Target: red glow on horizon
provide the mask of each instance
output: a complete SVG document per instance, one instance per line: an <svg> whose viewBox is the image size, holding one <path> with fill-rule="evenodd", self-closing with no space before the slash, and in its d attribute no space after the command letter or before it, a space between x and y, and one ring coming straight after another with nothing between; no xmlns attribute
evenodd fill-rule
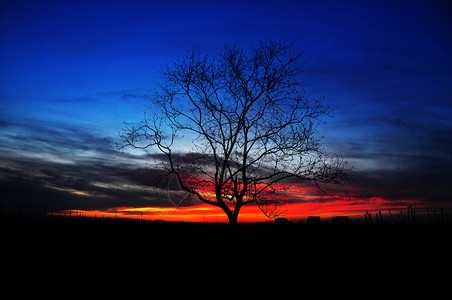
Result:
<svg viewBox="0 0 452 300"><path fill-rule="evenodd" d="M289 189L275 184L275 189L283 191L281 195L285 204L280 207L281 216L293 221L302 221L311 216L319 216L323 219L330 219L336 216L348 216L352 218L362 218L366 212L373 213L389 214L390 208L394 213L411 205L421 209L428 207L425 202L409 199L403 200L387 199L376 197L357 196L373 194L372 192L356 186L344 186L337 190L331 195L326 195L314 186L291 185ZM205 204L200 204L191 206L179 207L116 207L103 210L89 210L66 211L62 212L63 215L74 215L99 218L117 218L147 220L161 220L173 222L194 222L227 223L228 219L225 213L218 207ZM250 204L242 207L238 217L238 222L244 223L265 222L271 221L262 212L257 205ZM214 197L213 193L207 190L202 193L207 197Z"/></svg>
<svg viewBox="0 0 452 300"><path fill-rule="evenodd" d="M197 222L224 223L228 222L228 218L220 208L205 204L186 207L143 207L139 208L127 207L121 207L113 208L103 211L98 210L90 211L84 210L72 211L72 215L101 218L118 218L145 220L163 220L173 222ZM366 200L359 200L353 201L337 200L318 202L309 202L311 201L284 204L281 208L283 217L293 221L304 220L309 216L319 216L323 219L327 219L337 216L362 217L367 212L376 212L381 211L387 213L389 208L395 211L406 207L411 204L415 204L414 201L407 200L394 203L390 201L379 198L373 198ZM266 222L270 220L260 211L260 209L255 205L242 206L239 216L238 221L243 223ZM62 213L67 216L70 211L66 211Z"/></svg>

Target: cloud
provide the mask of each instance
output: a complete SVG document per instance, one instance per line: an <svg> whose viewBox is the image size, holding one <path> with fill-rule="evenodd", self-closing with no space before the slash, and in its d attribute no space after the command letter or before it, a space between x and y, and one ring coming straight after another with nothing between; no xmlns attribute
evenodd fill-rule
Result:
<svg viewBox="0 0 452 300"><path fill-rule="evenodd" d="M452 125L450 118L451 105L447 102L425 101L422 105L414 104L405 98L395 98L390 101L383 99L379 102L373 102L343 103L336 113L337 117L330 120L321 133L325 136L324 140L329 151L342 155L354 168L353 189L345 188L341 195L345 197L368 199L375 197L379 197L395 203L400 200L413 200L428 206L450 206L449 186L452 181L452 176L450 171L452 167Z"/></svg>
<svg viewBox="0 0 452 300"><path fill-rule="evenodd" d="M31 214L41 214L45 211L65 209L104 209L123 206L169 206L180 205L181 196L176 182L166 177L163 171L146 165L152 157L148 155L137 155L120 153L114 147L114 140L110 137L99 137L83 129L47 121L17 122L2 121L0 155L1 166L0 179L3 213L17 214L19 212Z"/></svg>
<svg viewBox="0 0 452 300"><path fill-rule="evenodd" d="M116 164L106 164L103 160L86 162L80 161L72 165L56 162L29 160L17 160L4 164L7 166L0 169L0 185L2 186L3 212L16 213L19 209L24 212L35 213L41 213L52 210L77 209L91 210L96 209L106 209L114 207L178 206L183 198L175 182L165 178L161 170L149 168L140 168L135 165L130 165L122 163Z"/></svg>
<svg viewBox="0 0 452 300"><path fill-rule="evenodd" d="M452 128L447 128L428 129L418 131L419 137L415 134L410 137L396 133L392 135L388 134L387 139L370 148L368 141L349 143L344 150L345 158L356 165L353 185L359 187L361 191L366 191L364 197L380 197L391 200L416 200L432 205L450 205L450 196L449 188L452 177L450 170L452 166L452 160L450 156L452 152Z"/></svg>
<svg viewBox="0 0 452 300"><path fill-rule="evenodd" d="M100 136L86 128L53 121L23 119L11 120L0 120L0 186L2 193L2 214L41 214L46 211L77 209L86 210L105 210L117 207L164 207L187 206L196 204L192 199L186 201L186 194L180 191L177 181L166 175L165 171L155 165L162 155L147 153L121 153L115 147L115 139L107 136ZM355 166L355 175L352 185L335 187L328 191L343 198L344 203L379 198L395 204L405 200L411 200L428 205L450 205L448 186L452 180L450 173L452 146L452 128L445 125L441 119L426 123L404 118L380 118L374 118L363 124L371 131L360 139L349 137L344 139L340 136L329 141L328 147L333 147ZM331 201L326 197L322 198L322 193L311 188L294 184L287 196L288 202L321 201ZM182 162L196 160L196 154L178 153L176 159ZM356 125L342 120L345 132Z"/></svg>

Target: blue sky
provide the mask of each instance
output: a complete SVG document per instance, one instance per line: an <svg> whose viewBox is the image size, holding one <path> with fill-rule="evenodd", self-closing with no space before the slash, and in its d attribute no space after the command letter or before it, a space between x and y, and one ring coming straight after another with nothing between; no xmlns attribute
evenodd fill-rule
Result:
<svg viewBox="0 0 452 300"><path fill-rule="evenodd" d="M415 198L428 203L450 206L447 188L452 182L449 170L452 165L452 71L452 8L448 1L424 1L2 1L0 13L0 161L2 166L0 176L7 197L5 209L29 206L29 193L17 191L17 186L30 186L29 191L41 191L44 196L33 202L36 209L48 208L106 207L126 202L125 198L141 199L138 205L158 205L158 201L142 192L148 188L134 172L142 172L139 157L118 153L115 144L124 121L139 121L146 110L148 90L157 86L160 67L183 54L197 44L203 52L214 53L231 43L246 49L260 41L277 40L294 41L296 47L304 52L305 71L303 75L307 91L312 97L323 97L333 109L334 117L320 129L328 149L341 155L352 164L357 174L355 184L387 199ZM108 178L113 182L123 179L136 187L119 196L107 188L106 181L96 177ZM82 199L72 191L79 189L92 196ZM103 190L86 179L104 183ZM40 205L39 201L52 198L54 202Z"/></svg>

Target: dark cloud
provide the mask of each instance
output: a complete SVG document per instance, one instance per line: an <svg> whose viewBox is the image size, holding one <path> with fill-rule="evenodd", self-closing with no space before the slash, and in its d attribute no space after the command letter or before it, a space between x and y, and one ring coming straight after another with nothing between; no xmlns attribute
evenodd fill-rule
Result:
<svg viewBox="0 0 452 300"><path fill-rule="evenodd" d="M0 149L0 182L2 198L2 214L41 214L46 211L68 209L105 209L124 206L138 207L145 206L170 206L179 205L182 198L176 181L166 175L164 171L146 165L153 156L147 155L138 155L119 153L114 146L114 140L109 137L97 137L86 130L49 122L37 122L22 124L3 121L8 130L2 134L2 145Z"/></svg>
<svg viewBox="0 0 452 300"><path fill-rule="evenodd" d="M122 164L114 165L105 165L98 163L67 165L62 163L36 162L15 162L6 167L0 169L0 181L2 196L3 213L18 213L19 211L37 214L52 210L71 209L100 210L115 207L177 206L183 197L180 193L176 182L166 178L161 170L146 168L140 168L135 166Z"/></svg>
<svg viewBox="0 0 452 300"><path fill-rule="evenodd" d="M46 161L65 161L69 164L81 159L85 161L96 158L102 158L102 155L112 156L116 154L115 150L111 147L114 145L113 139L109 137L96 137L85 128L78 128L72 125L48 121L24 120L20 122L12 122L8 121L9 130L5 130L1 138L2 142L0 149L2 152L2 156L12 156L11 159L23 159L30 158Z"/></svg>
<svg viewBox="0 0 452 300"><path fill-rule="evenodd" d="M149 94L149 91L142 89L136 88L138 89L133 89L125 90L118 92L120 100L126 101L135 100L142 100L147 98Z"/></svg>
<svg viewBox="0 0 452 300"><path fill-rule="evenodd" d="M344 132L348 132L349 136L341 136L331 137L328 146L344 156L345 160L349 161L354 167L355 172L353 185L359 188L359 196L364 198L379 197L394 201L399 200L414 200L422 202L426 205L450 205L451 198L449 194L449 188L452 184L452 156L452 128L445 119L424 110L424 112L410 108L405 109L418 117L410 117L399 108L395 114L389 114L393 117L382 116L358 121L360 125L350 122L348 126L344 124ZM367 135L353 136L353 126L359 126L367 128ZM353 190L348 192L353 194Z"/></svg>

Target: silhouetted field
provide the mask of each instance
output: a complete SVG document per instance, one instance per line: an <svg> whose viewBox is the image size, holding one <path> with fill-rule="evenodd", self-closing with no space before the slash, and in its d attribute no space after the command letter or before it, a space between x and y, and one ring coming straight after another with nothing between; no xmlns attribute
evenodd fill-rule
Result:
<svg viewBox="0 0 452 300"><path fill-rule="evenodd" d="M317 278L328 275L350 274L349 269L358 274L389 272L415 272L419 266L436 267L442 273L450 261L449 255L451 225L395 225L383 224L377 225L355 224L344 225L322 224L318 225L296 224L240 224L232 225L225 223L163 223L120 220L46 218L34 219L2 217L0 221L1 243L1 255L3 262L14 262L8 265L11 273L19 275L25 272L38 272L53 269L53 275L58 277L68 273L83 274L95 280L102 274L109 276L124 275L129 273L153 275L166 274L172 280L180 274L190 277L198 271L207 272L205 276L232 269L243 274L270 275L277 279L281 272L300 273Z"/></svg>
<svg viewBox="0 0 452 300"><path fill-rule="evenodd" d="M267 223L241 223L233 225L226 223L194 223L162 222L127 220L80 218L30 218L2 217L0 221L3 240L13 241L25 243L30 242L43 243L63 243L77 245L98 245L107 244L119 246L126 245L154 244L154 246L170 244L198 245L203 244L220 244L231 245L235 243L248 244L258 244L263 246L280 247L315 247L323 245L330 247L346 247L370 245L372 247L391 247L399 245L438 245L448 243L452 232L452 224L423 224L419 225L407 224L338 224L324 223L320 224L286 223L281 224Z"/></svg>

